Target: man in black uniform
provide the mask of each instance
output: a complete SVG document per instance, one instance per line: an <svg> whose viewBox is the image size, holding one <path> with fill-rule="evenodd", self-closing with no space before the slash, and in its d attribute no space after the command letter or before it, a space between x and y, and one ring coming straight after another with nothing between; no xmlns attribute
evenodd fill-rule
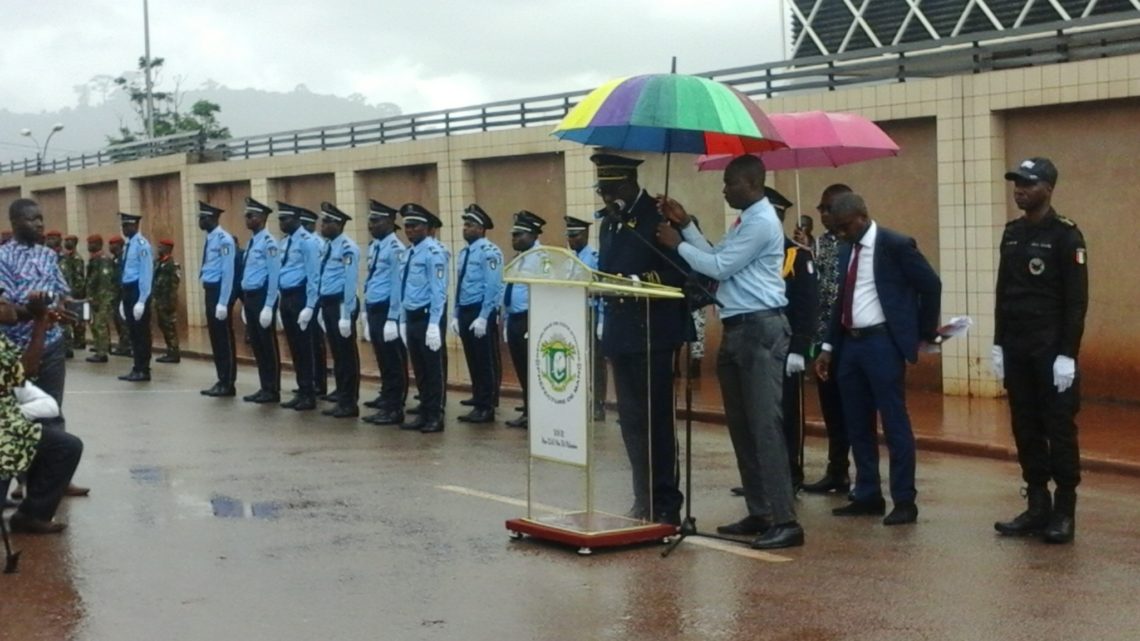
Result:
<svg viewBox="0 0 1140 641"><path fill-rule="evenodd" d="M610 297L604 301L603 321L598 328L603 352L612 364L621 430L632 469L634 504L629 516L679 525L683 497L678 484L677 442L674 427L674 354L692 335L692 321L682 300L664 299L657 300ZM679 266L685 264L674 250L656 248L657 224L664 220L658 211L655 200L637 184L637 166L643 161L601 153L592 156L598 182L597 191L605 204L599 237L599 271L671 286L684 286L686 275Z"/></svg>
<svg viewBox="0 0 1140 641"><path fill-rule="evenodd" d="M1088 304L1087 254L1085 242L1075 223L1055 212L1050 201L1059 173L1049 158L1028 158L1004 177L1014 183L1014 200L1025 215L1008 223L1002 237L997 281L993 357L994 375L1003 381L1009 396L1012 429L1027 490L1028 509L1009 522L995 522L995 529L1004 536L1042 535L1049 543L1069 543L1074 539L1076 488L1080 481L1080 463L1075 416L1080 406L1076 365ZM1055 482L1055 494L1050 497L1048 481Z"/></svg>

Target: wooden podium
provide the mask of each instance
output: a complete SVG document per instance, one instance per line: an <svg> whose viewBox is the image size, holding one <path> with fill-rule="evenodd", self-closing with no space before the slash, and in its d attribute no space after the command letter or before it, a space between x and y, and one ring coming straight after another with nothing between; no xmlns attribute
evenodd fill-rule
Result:
<svg viewBox="0 0 1140 641"><path fill-rule="evenodd" d="M567 249L541 246L519 255L504 268L504 282L529 286L528 382L529 448L527 471L527 515L506 521L506 528L517 541L527 536L578 547L578 554L589 555L594 549L665 540L678 532L676 527L598 510L595 499L595 457L591 453L595 435L591 409L593 405L593 349L596 314L590 296L618 296L624 299L681 298L684 294L677 288L626 279L591 270ZM581 472L581 492L570 507L555 508L535 500L536 464L573 468Z"/></svg>

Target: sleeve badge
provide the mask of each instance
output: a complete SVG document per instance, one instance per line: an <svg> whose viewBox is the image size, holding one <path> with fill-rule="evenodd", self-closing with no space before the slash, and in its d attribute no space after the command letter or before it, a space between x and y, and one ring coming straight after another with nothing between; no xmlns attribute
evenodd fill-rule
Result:
<svg viewBox="0 0 1140 641"><path fill-rule="evenodd" d="M1075 254L1075 260L1078 265L1085 265L1087 262L1087 252L1086 248L1081 247L1076 249Z"/></svg>
<svg viewBox="0 0 1140 641"><path fill-rule="evenodd" d="M353 263L353 255L350 253L344 253L342 260L343 264L350 267Z"/></svg>
<svg viewBox="0 0 1140 641"><path fill-rule="evenodd" d="M438 264L435 271L435 275L438 280L443 280L445 273L445 266L442 264Z"/></svg>

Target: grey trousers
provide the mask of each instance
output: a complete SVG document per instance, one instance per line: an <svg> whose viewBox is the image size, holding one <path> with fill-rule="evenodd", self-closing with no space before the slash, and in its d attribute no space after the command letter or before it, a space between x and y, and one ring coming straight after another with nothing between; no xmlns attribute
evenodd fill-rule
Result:
<svg viewBox="0 0 1140 641"><path fill-rule="evenodd" d="M787 319L779 312L753 314L741 322L726 322L718 355L717 369L729 432L736 456L749 514L769 518L774 525L795 522L794 495L782 423L782 403L784 364L788 351L791 332Z"/></svg>

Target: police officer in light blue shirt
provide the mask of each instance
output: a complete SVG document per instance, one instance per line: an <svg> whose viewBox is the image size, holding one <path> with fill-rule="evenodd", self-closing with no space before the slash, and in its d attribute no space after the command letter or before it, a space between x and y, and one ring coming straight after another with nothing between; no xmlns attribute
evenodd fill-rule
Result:
<svg viewBox="0 0 1140 641"><path fill-rule="evenodd" d="M598 266L598 251L588 244L591 222L565 215L567 245L588 268L596 270ZM604 406L608 380L605 360L596 332L592 332L593 400L593 420L605 420ZM591 309L600 317L602 308L599 299L590 303ZM601 324L600 318L596 318L590 326L595 327Z"/></svg>
<svg viewBox="0 0 1140 641"><path fill-rule="evenodd" d="M511 359L523 391L523 406L522 413L518 418L505 422L508 427L528 428L527 392L528 388L528 335L529 287L524 283L507 283L503 290L503 300L502 305L506 314L506 338ZM546 220L527 210L521 210L515 214L512 229L512 247L517 252L522 253L541 246L537 239L541 232ZM534 262L540 260L540 256L535 255L526 258L521 266L524 270L532 266Z"/></svg>
<svg viewBox="0 0 1140 641"><path fill-rule="evenodd" d="M365 299L366 326L381 375L381 389L377 398L363 403L367 407L377 409L377 413L363 418L365 422L380 425L397 425L403 422L407 390L407 348L399 338L397 320L389 320L394 294L401 286L401 266L406 248L394 231L400 227L394 223L398 210L370 198L368 228L372 239L369 245L364 289Z"/></svg>
<svg viewBox="0 0 1140 641"><path fill-rule="evenodd" d="M406 235L413 245L407 250L401 269L400 286L398 292L399 310L389 310L389 318L398 315L414 372L420 401L416 420L401 424L401 429L433 433L443 431L444 393L444 378L443 321L446 309L447 255L438 242L430 237L429 229L440 224L439 218L420 204L408 203L400 208Z"/></svg>
<svg viewBox="0 0 1140 641"><path fill-rule="evenodd" d="M316 408L315 356L313 348L317 326L312 320L318 303L320 244L301 224L301 215L305 208L277 201L278 222L283 235L279 242L281 265L278 277L279 313L292 357L297 385L297 392L291 400L282 403L282 407L299 411L311 410Z"/></svg>
<svg viewBox="0 0 1140 641"><path fill-rule="evenodd" d="M126 322L131 340L134 363L130 373L119 377L120 380L135 382L149 381L151 354L150 297L153 279L154 259L150 244L139 231L140 215L120 213L121 227L126 242L123 252L122 285L122 301L120 305L120 313Z"/></svg>
<svg viewBox="0 0 1140 641"><path fill-rule="evenodd" d="M316 228L318 216L315 212L303 207L297 207L299 219L303 228L310 233L308 242L314 247L318 257L318 266L315 273L315 280L318 291L318 298L313 318L307 324L313 342L314 366L314 382L317 395L320 400L335 401L335 395L328 394L327 385L328 376L326 342L323 317L320 310L319 292L320 274L320 259L324 254L328 242Z"/></svg>
<svg viewBox="0 0 1140 641"><path fill-rule="evenodd" d="M320 278L319 291L321 312L328 338L329 349L333 356L334 376L337 386L334 408L323 411L325 415L341 418L355 417L359 415L358 399L360 370L356 326L358 303L356 296L360 253L356 243L343 233L344 226L352 218L330 202L321 202L321 235L328 240L320 261Z"/></svg>
<svg viewBox="0 0 1140 641"><path fill-rule="evenodd" d="M256 393L243 397L243 401L255 403L276 403L280 401L280 357L276 329L274 322L278 293L278 281L281 268L280 250L276 240L265 227L272 208L248 196L245 201L245 224L252 234L245 251L241 286L243 293L243 311L251 346L259 372L260 388Z"/></svg>
<svg viewBox="0 0 1140 641"><path fill-rule="evenodd" d="M200 271L200 279L204 290L207 327L218 380L212 387L202 391L203 395L215 397L234 396L236 375L235 342L231 318L231 312L234 299L235 276L237 251L234 238L219 225L219 218L224 210L199 200L198 225L206 234Z"/></svg>
<svg viewBox="0 0 1140 641"><path fill-rule="evenodd" d="M456 303L451 322L451 330L460 336L472 384L472 398L461 403L475 407L470 413L459 417L460 422L487 423L494 421L494 409L497 405L501 378L501 370L498 328L499 304L501 295L503 258L501 250L485 237L486 231L495 228L492 219L478 204L472 203L463 212L463 236L468 245L460 251L458 259L459 270L456 289Z"/></svg>

